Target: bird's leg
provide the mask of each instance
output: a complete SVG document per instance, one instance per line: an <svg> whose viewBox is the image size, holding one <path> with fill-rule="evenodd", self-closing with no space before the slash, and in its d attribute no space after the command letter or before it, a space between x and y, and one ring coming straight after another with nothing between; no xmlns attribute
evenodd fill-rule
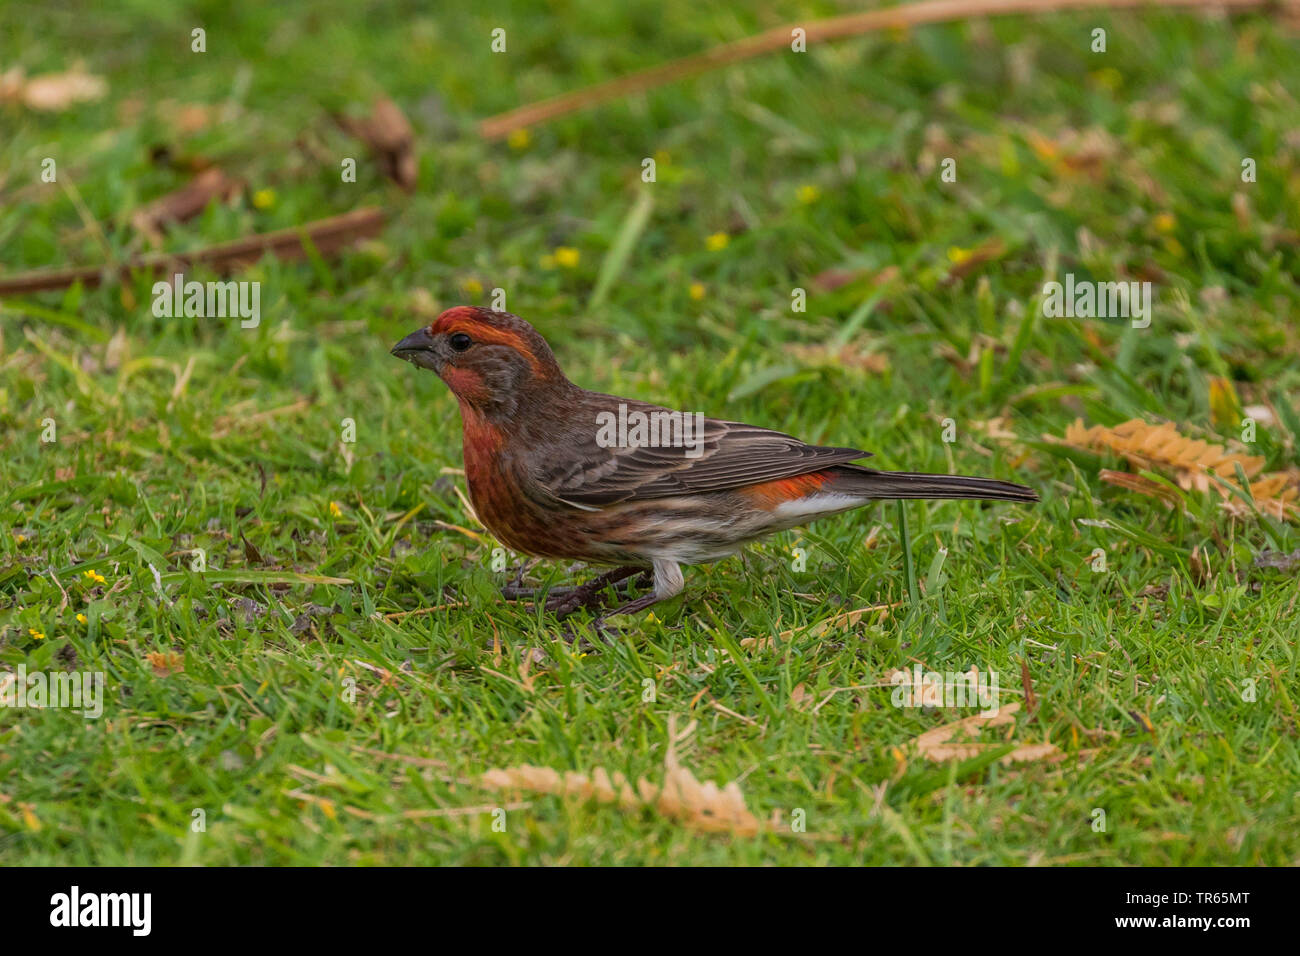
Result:
<svg viewBox="0 0 1300 956"><path fill-rule="evenodd" d="M534 559L521 561L516 570L516 573L509 586L521 587L527 573L540 561L539 557Z"/></svg>
<svg viewBox="0 0 1300 956"><path fill-rule="evenodd" d="M563 618L585 607L600 606L604 589L645 570L637 566L620 566L604 573L584 584L548 598L545 607L559 618Z"/></svg>
<svg viewBox="0 0 1300 956"><path fill-rule="evenodd" d="M523 584L526 574L542 559L534 558L529 560L522 561L516 568L516 572L511 580L499 590L502 596L508 600L529 599L535 596L538 589L527 587ZM557 593L559 589L551 589L550 593Z"/></svg>

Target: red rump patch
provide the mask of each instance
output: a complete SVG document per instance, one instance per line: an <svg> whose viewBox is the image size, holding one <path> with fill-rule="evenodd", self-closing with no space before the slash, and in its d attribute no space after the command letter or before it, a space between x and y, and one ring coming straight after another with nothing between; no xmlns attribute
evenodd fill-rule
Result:
<svg viewBox="0 0 1300 956"><path fill-rule="evenodd" d="M782 503L801 499L809 496L820 490L831 477L829 472L819 471L757 484L739 489L740 493L752 498L756 506L765 510L773 510Z"/></svg>

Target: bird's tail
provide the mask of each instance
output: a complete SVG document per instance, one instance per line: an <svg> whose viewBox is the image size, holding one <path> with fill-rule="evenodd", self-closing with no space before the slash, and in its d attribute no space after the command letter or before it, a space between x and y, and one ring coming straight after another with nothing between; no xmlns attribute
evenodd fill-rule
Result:
<svg viewBox="0 0 1300 956"><path fill-rule="evenodd" d="M837 490L870 498L891 499L965 499L1031 501L1039 501L1039 495L1030 488L1019 484L993 479L970 476L877 471L859 466L848 466L839 468L841 481L837 482Z"/></svg>

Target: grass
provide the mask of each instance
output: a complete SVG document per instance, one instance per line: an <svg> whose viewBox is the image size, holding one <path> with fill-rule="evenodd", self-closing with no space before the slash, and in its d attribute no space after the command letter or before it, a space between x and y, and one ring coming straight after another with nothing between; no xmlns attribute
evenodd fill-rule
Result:
<svg viewBox="0 0 1300 956"><path fill-rule="evenodd" d="M1095 465L1060 457L1038 441L1071 423L1163 417L1219 441L1239 438L1239 423L1216 413L1210 382L1228 378L1242 406L1271 405L1252 450L1280 470L1299 463L1300 310L1300 88L1296 37L1265 19L1141 13L977 22L853 40L749 63L534 129L511 145L479 140L476 119L838 5L762 3L745 12L678 0L611 4L571 0L545 16L521 2L449 15L330 2L278 13L261 4L131 4L113 17L80 3L9 8L0 59L39 74L80 60L110 83L105 99L51 115L0 105L0 257L4 271L103 261L141 248L131 211L187 181L192 157L208 157L248 183L247 195L170 232L166 248L188 249L376 203L394 210L384 236L329 262L261 262L238 277L262 282L261 324L152 316L150 281L0 301L0 667L105 672L105 715L0 708L0 862L7 864L1296 864L1300 859L1296 572L1254 566L1261 551L1300 548L1295 524L1231 519L1206 499L1184 515L1099 482ZM391 344L450 304L487 301L495 287L548 338L570 377L588 387L873 450L880 467L984 474L1034 485L1038 506L919 502L860 511L771 539L740 558L687 572L687 591L610 647L563 643L552 618L496 595L510 574L462 504L457 406L438 380L388 356ZM527 765L661 779L670 719L693 728L678 753L700 780L738 781L751 811L786 824L757 837L700 834L661 815L552 796L494 794L473 783L488 768ZM885 675L918 662L938 671L997 671L1005 704L1022 700L1026 667L1038 709L1017 715L1015 740L1059 745L1063 762L927 761L909 746L918 734L972 712L894 708ZM417 127L421 188L402 196L326 114L391 94ZM1129 275L1156 282L1153 324L1044 318L1042 284L1067 272L1104 281ZM852 608L890 603L894 613L818 634L811 626ZM529 576L544 585L581 580L583 569L542 563ZM180 106L217 106L217 116L186 132ZM58 184L36 182L43 157L57 159ZM1000 416L1015 440L990 437L981 425ZM1095 26L1108 30L1108 54L1089 52ZM794 630L769 651L738 645ZM346 156L359 158L357 183L339 181ZM207 28L207 53L188 51L196 25ZM508 29L507 54L488 49L496 26ZM641 183L642 158L657 158L657 182ZM1241 182L1242 158L1257 160L1258 182ZM956 158L957 182L940 182L943 158ZM1212 577L1192 567L1204 548Z"/></svg>

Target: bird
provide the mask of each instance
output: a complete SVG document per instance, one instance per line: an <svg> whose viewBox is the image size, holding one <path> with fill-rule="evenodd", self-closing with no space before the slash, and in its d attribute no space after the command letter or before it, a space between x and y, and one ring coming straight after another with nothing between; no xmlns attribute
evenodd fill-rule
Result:
<svg viewBox="0 0 1300 956"><path fill-rule="evenodd" d="M730 556L762 537L885 499L969 499L1034 502L1040 497L1028 486L985 477L882 471L854 463L872 455L858 448L812 445L778 431L585 390L565 377L547 341L525 320L507 311L456 305L396 343L391 354L440 376L459 404L468 494L478 519L504 546L534 558L574 560L614 568L580 587L547 595L546 607L561 617L602 602L604 590L637 574L653 586L648 593L597 618L633 614L677 595L684 587L683 565L707 564Z"/></svg>

